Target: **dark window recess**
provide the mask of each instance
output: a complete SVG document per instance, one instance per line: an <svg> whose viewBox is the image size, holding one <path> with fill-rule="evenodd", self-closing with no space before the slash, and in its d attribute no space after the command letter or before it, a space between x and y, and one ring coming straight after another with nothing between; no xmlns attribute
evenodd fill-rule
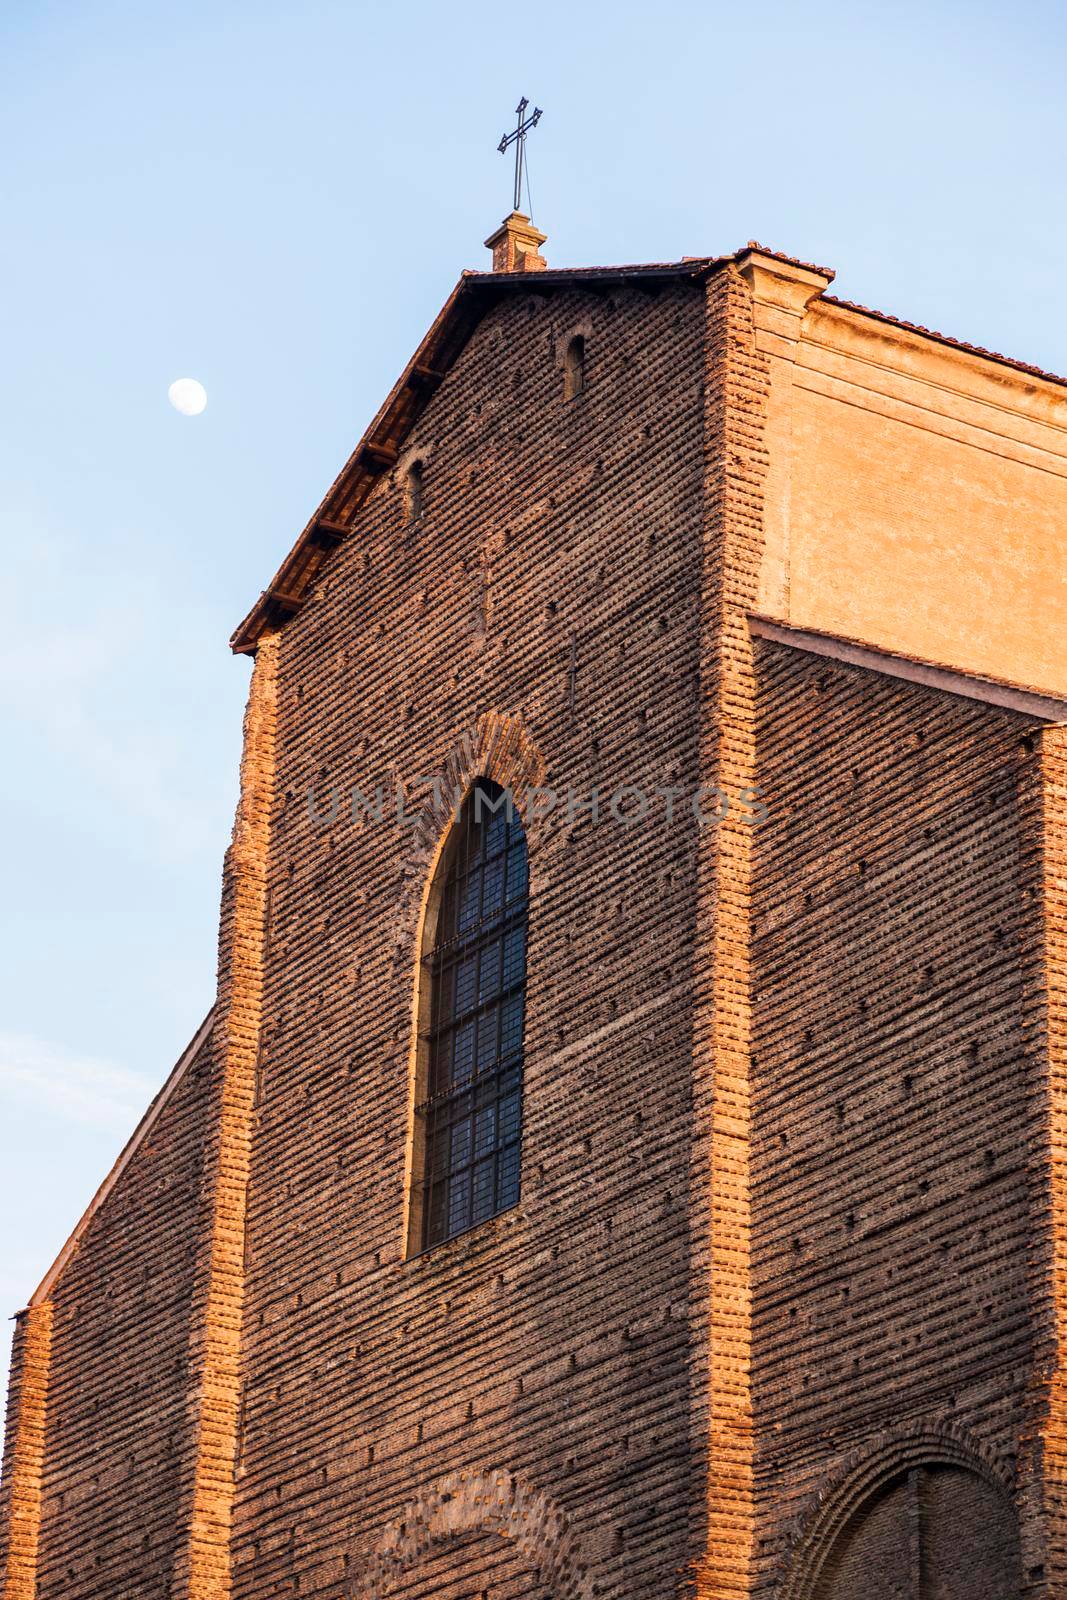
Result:
<svg viewBox="0 0 1067 1600"><path fill-rule="evenodd" d="M403 487L403 501L405 522L410 523L419 521L423 514L424 486L424 469L421 461L414 461L405 475Z"/></svg>
<svg viewBox="0 0 1067 1600"><path fill-rule="evenodd" d="M585 384L585 360L586 350L584 337L576 334L568 344L565 354L564 367L564 395L565 401L574 398L583 391Z"/></svg>
<svg viewBox="0 0 1067 1600"><path fill-rule="evenodd" d="M476 785L462 807L443 889L431 964L432 990L428 1096L418 1108L424 1140L423 1249L460 1233L515 1204L519 1197L528 885L527 847L521 822L504 791L484 779Z"/></svg>

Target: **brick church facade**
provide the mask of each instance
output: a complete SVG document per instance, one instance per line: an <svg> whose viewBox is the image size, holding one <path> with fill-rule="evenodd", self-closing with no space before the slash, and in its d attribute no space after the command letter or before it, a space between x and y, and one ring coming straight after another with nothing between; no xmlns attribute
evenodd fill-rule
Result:
<svg viewBox="0 0 1067 1600"><path fill-rule="evenodd" d="M1067 1595L1067 587L1067 386L1050 375L833 298L829 272L761 249L655 266L553 271L528 220L514 214L492 239L494 271L465 275L233 646L254 657L235 829L224 867L217 1001L16 1327L1 1503L3 1600L669 1600L890 1600L1003 1600Z"/></svg>

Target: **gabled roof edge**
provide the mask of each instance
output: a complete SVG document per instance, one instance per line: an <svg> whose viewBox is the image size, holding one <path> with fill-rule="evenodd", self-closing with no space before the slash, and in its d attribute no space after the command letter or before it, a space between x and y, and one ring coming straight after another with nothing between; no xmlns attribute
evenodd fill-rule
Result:
<svg viewBox="0 0 1067 1600"><path fill-rule="evenodd" d="M834 270L809 263L751 240L744 248L725 256L683 258L680 262L514 272L464 272L393 388L266 589L232 635L229 644L235 653L253 653L264 630L288 621L303 605L308 589L329 558L330 553L353 532L352 521L378 479L395 464L409 431L461 352L482 315L509 292L543 293L566 285L606 287L611 283L686 279L701 282L729 263L738 262L753 252L832 280ZM814 300L923 337L1012 370L1063 387L1067 379L1023 362L829 294L823 291Z"/></svg>
<svg viewBox="0 0 1067 1600"><path fill-rule="evenodd" d="M45 1301L64 1268L77 1249L92 1220L117 1184L120 1177L155 1124L209 1035L214 1021L215 1009L214 1004L147 1109L130 1138L49 1269L28 1302L29 1309Z"/></svg>
<svg viewBox="0 0 1067 1600"><path fill-rule="evenodd" d="M299 607L311 582L324 564L329 552L351 532L351 517L367 497L375 481L396 459L401 441L473 330L474 320L463 316L469 296L468 281L472 274L463 274L378 412L272 580L230 638L234 653L252 653L265 627L286 621Z"/></svg>
<svg viewBox="0 0 1067 1600"><path fill-rule="evenodd" d="M677 263L574 269L550 269L524 273L464 272L410 361L267 588L232 635L229 643L234 653L253 653L264 629L284 622L299 609L310 586L333 550L352 532L352 520L376 481L395 464L407 434L461 352L483 313L507 294L522 291L540 293L569 284L594 284L602 288L614 281L652 281L685 278L697 280L730 258L699 257Z"/></svg>

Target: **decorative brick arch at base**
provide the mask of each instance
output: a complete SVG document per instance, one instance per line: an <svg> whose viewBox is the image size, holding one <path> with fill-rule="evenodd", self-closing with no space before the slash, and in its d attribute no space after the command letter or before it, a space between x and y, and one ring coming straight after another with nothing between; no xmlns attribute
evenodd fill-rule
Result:
<svg viewBox="0 0 1067 1600"><path fill-rule="evenodd" d="M784 1562L785 1575L775 1592L780 1600L812 1600L831 1552L854 1513L901 1473L917 1467L950 1466L975 1474L1000 1491L1009 1503L1014 1502L1014 1472L995 1452L971 1437L965 1430L952 1423L919 1423L885 1431L847 1456L798 1517Z"/></svg>
<svg viewBox="0 0 1067 1600"><path fill-rule="evenodd" d="M418 796L407 803L411 841L403 867L404 887L396 929L397 955L402 961L412 956L417 943L424 902L443 841L447 838L460 803L478 778L487 778L510 792L532 848L536 837L535 819L529 813L528 796L544 782L545 761L519 716L490 710L459 738L431 783L428 774Z"/></svg>
<svg viewBox="0 0 1067 1600"><path fill-rule="evenodd" d="M550 1498L507 1471L498 1469L456 1471L424 1489L383 1533L374 1550L360 1564L360 1575L348 1589L349 1600L382 1600L415 1564L436 1552L451 1539L470 1533L493 1533L514 1546L539 1570L542 1590L554 1600L592 1600L587 1568L564 1513Z"/></svg>

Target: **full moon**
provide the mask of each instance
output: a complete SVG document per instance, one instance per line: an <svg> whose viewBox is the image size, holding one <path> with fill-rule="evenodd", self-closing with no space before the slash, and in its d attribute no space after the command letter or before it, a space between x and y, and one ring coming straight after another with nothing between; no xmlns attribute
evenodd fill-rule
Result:
<svg viewBox="0 0 1067 1600"><path fill-rule="evenodd" d="M193 378L179 378L169 385L168 396L171 405L184 416L197 416L203 412L207 403L207 394L201 383Z"/></svg>

